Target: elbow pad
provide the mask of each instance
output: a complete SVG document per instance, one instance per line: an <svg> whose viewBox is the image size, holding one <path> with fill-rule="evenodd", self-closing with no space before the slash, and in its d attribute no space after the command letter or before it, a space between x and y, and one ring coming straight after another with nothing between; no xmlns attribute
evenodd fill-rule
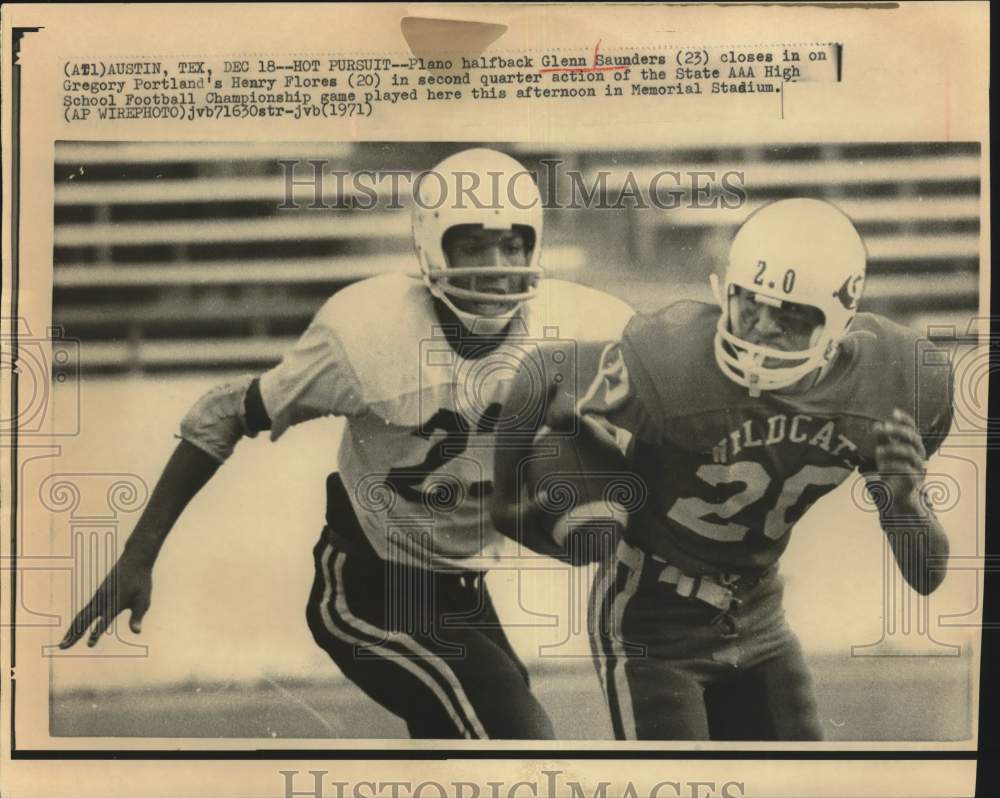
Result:
<svg viewBox="0 0 1000 798"><path fill-rule="evenodd" d="M247 376L213 389L200 398L184 417L180 426L180 437L203 451L221 463L228 460L241 436L255 437L257 433L248 428L245 416L244 402L247 391L254 377Z"/></svg>

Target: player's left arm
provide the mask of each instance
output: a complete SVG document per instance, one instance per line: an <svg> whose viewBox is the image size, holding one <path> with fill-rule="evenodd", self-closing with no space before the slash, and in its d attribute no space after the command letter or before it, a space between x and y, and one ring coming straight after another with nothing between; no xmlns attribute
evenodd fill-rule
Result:
<svg viewBox="0 0 1000 798"><path fill-rule="evenodd" d="M875 474L867 476L869 488L879 509L880 521L904 578L919 594L926 595L934 591L943 582L949 551L949 542L945 531L923 495L927 455L924 441L913 418L906 412L897 408L890 419L876 424Z"/></svg>

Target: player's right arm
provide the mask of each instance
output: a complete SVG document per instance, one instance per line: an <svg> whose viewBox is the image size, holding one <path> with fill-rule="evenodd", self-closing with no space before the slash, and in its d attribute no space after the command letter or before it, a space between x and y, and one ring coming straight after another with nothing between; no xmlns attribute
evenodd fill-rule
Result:
<svg viewBox="0 0 1000 798"><path fill-rule="evenodd" d="M641 415L629 388L628 376L618 342L589 342L577 347L577 357L559 361L549 357L545 345L539 347L534 365L528 357L522 363L509 390L500 415L501 419L517 418L520 422L497 433L491 515L495 527L502 533L516 540L523 531L543 528L553 522L553 515L543 508L538 497L529 496L523 483L524 464L534 457L534 441L544 429L567 430L576 426L576 416L585 416L599 425L601 419L611 422L620 431L630 432L638 428ZM574 392L578 384L585 387L582 396Z"/></svg>
<svg viewBox="0 0 1000 798"><path fill-rule="evenodd" d="M153 491L150 499L118 560L92 598L75 617L60 644L61 649L71 648L93 626L87 645L94 646L116 617L126 610L130 611L130 629L136 633L140 632L142 619L150 605L152 585L152 568L165 539L184 508L221 465L200 449L186 441L181 441L174 451Z"/></svg>
<svg viewBox="0 0 1000 798"><path fill-rule="evenodd" d="M130 610L130 629L138 634L143 617L150 606L153 567L161 547L186 506L230 456L239 440L269 429L274 440L290 426L325 415L349 415L361 407L361 391L334 328L323 320L328 314L329 302L278 366L257 378L249 376L213 389L197 401L181 421L180 442L167 463L136 526L125 545L120 558L87 604L77 613L59 647L70 648L91 630L87 645L94 646L120 613Z"/></svg>

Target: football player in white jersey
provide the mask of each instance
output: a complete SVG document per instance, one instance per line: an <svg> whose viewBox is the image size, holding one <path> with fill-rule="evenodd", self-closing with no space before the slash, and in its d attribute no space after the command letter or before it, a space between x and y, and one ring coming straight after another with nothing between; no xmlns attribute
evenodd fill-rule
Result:
<svg viewBox="0 0 1000 798"><path fill-rule="evenodd" d="M413 232L421 279L397 273L371 278L341 290L325 303L294 348L271 371L216 388L198 401L182 421L180 441L118 562L90 602L78 613L61 645L71 647L93 627L87 644L94 645L120 612L131 610L130 627L137 633L150 603L152 568L161 544L187 503L229 457L239 439L268 429L275 440L292 425L331 414L347 417L336 472L327 479L327 522L315 551L315 579L306 615L314 638L343 672L373 699L404 720L413 738L552 738L552 722L530 690L527 671L504 634L481 576L498 559L504 539L491 523L489 508L493 470L492 443L500 408L517 363L539 338L597 342L619 336L632 313L622 301L581 285L541 277L542 202L531 176L516 160L490 149L469 149L447 158L414 187Z"/></svg>

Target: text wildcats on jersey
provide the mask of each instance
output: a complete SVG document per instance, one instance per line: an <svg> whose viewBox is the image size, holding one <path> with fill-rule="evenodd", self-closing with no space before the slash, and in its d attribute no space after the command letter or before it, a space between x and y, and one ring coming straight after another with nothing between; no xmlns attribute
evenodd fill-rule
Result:
<svg viewBox="0 0 1000 798"><path fill-rule="evenodd" d="M857 451L857 445L840 433L835 434L835 420L815 420L811 415L797 414L790 417L786 414L771 415L764 423L758 419L748 419L717 443L712 450L713 462L725 464L745 449L775 445L785 441L817 447L834 456L841 456L846 466L853 466L850 455Z"/></svg>

